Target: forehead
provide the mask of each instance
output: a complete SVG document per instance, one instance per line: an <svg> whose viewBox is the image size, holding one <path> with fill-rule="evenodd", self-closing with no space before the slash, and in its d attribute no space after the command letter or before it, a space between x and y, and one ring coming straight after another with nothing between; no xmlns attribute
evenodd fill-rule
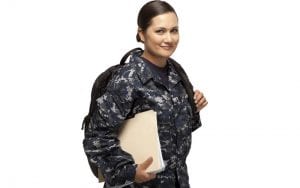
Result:
<svg viewBox="0 0 300 188"><path fill-rule="evenodd" d="M149 27L156 27L154 28L158 27L169 28L178 27L178 19L175 13L171 12L163 14L153 17L153 19L152 17L151 23Z"/></svg>

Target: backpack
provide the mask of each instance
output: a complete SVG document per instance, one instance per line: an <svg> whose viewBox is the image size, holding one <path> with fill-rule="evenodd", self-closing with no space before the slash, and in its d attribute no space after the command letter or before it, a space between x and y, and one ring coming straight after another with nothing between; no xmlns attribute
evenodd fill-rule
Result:
<svg viewBox="0 0 300 188"><path fill-rule="evenodd" d="M82 124L82 128L81 129L85 131L87 126L90 122L91 117L93 113L96 109L97 108L97 104L96 100L106 92L106 87L110 80L117 71L124 65L127 58L134 53L138 52L142 52L144 51L140 48L134 48L125 54L122 58L119 64L114 65L110 67L99 75L94 82L92 89L90 105L88 114L84 117ZM170 58L169 59L174 66L177 73L178 73L182 80L183 85L188 95L188 99L193 111L195 116L199 115L198 114L197 112L196 114L197 108L194 102L194 94L193 87L187 76L187 75L181 65L174 60ZM98 168L95 164L91 163L89 159L88 158L89 165L95 177L99 179L102 175L103 174L99 174Z"/></svg>

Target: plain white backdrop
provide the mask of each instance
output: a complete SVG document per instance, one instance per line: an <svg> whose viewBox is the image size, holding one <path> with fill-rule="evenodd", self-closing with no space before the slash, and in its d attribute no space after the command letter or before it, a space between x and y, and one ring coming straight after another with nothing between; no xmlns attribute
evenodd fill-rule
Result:
<svg viewBox="0 0 300 188"><path fill-rule="evenodd" d="M169 3L174 6L179 17L181 40L178 48L173 57L183 65L195 87L204 92L209 104L201 113L203 127L194 133L192 147L188 160L191 187L216 188L252 188L281 187L300 188L300 154L299 150L300 136L300 99L300 80L298 64L300 63L300 6L296 0L262 0L240 1L234 0L222 1L218 0L204 1L180 1L170 0ZM88 111L91 87L94 80L101 72L111 65L118 63L123 54L132 48L142 46L135 41L137 27L136 22L138 11L147 0L98 1L68 0L26 0L0 0L0 7L0 124L1 128L0 135L0 187L6 188L37 187L49 188L58 187L87 188L96 188L101 187L91 173L82 146L83 133L80 129L82 120Z"/></svg>

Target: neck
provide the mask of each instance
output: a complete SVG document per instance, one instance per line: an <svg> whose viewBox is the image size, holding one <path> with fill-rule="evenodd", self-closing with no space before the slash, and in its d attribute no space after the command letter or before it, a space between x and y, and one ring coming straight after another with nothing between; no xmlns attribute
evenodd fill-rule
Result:
<svg viewBox="0 0 300 188"><path fill-rule="evenodd" d="M152 63L159 67L165 67L167 63L167 58L163 57L159 57L152 55L149 53L145 51L144 51L142 55L142 57L148 60Z"/></svg>

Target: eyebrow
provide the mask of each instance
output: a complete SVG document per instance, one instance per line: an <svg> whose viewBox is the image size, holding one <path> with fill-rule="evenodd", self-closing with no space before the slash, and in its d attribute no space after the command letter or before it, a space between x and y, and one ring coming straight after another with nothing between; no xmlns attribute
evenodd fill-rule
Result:
<svg viewBox="0 0 300 188"><path fill-rule="evenodd" d="M157 27L154 29L178 29L180 27L177 26L175 26L170 28L162 27Z"/></svg>

